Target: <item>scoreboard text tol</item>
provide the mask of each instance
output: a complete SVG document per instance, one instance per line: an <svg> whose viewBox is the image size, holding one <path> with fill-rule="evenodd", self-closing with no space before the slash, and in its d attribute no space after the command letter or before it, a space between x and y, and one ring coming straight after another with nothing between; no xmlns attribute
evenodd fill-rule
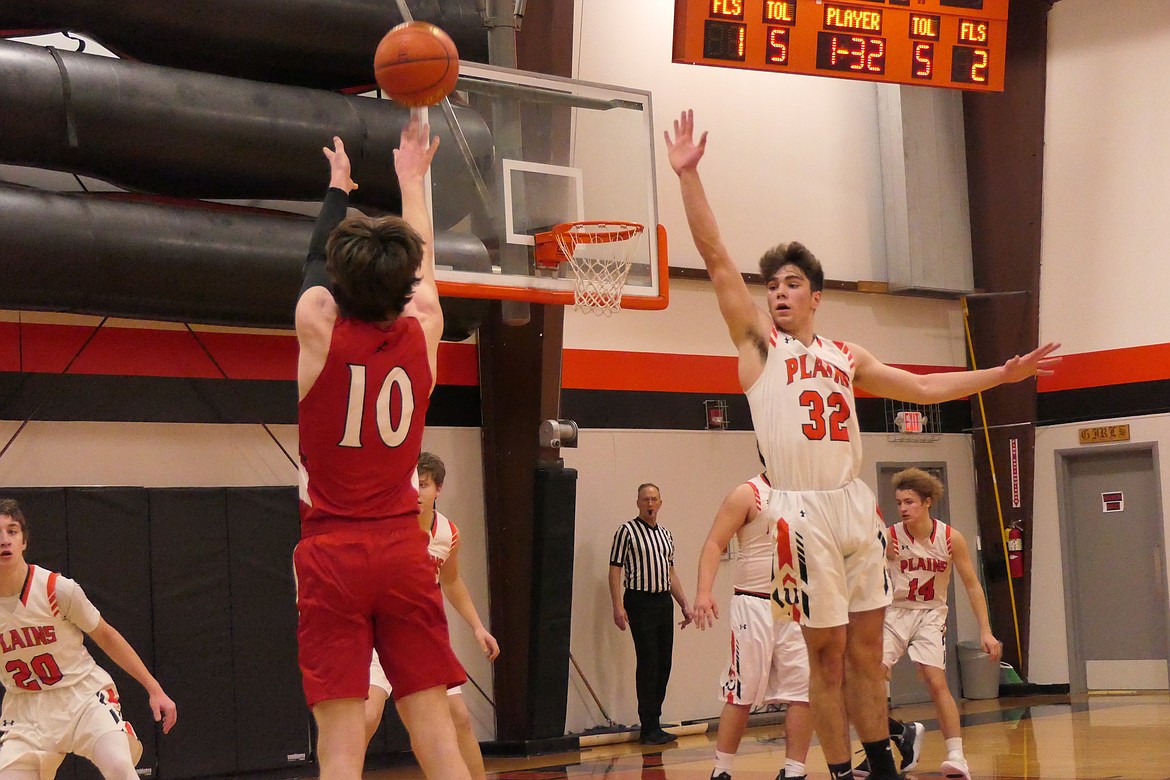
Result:
<svg viewBox="0 0 1170 780"><path fill-rule="evenodd" d="M1008 0L740 0L675 0L674 62L983 91L1003 91L1006 54Z"/></svg>

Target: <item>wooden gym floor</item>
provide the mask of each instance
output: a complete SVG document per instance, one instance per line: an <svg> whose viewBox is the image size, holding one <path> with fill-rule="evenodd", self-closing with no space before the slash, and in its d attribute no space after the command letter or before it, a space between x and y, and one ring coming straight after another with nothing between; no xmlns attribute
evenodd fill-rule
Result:
<svg viewBox="0 0 1170 780"><path fill-rule="evenodd" d="M965 749L973 780L1170 780L1170 693L1122 693L1085 696L1036 696L983 701L960 701ZM497 780L553 780L592 777L616 780L707 780L713 764L714 724L708 733L681 737L676 744L665 748L626 743L583 749L578 752L523 759L488 758L488 777ZM750 728L744 738L734 768L734 780L773 780L784 761L784 744L779 725ZM946 754L931 703L898 708L894 714L902 720L919 720L927 726L921 764L907 777L942 780L937 768ZM423 777L415 766L367 772L365 776L377 780L400 780ZM808 759L809 780L826 780L828 774L820 748L814 744Z"/></svg>

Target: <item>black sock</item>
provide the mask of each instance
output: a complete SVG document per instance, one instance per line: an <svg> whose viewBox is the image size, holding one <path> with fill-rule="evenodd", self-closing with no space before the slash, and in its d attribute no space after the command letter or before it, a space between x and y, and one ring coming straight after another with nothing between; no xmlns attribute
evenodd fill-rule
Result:
<svg viewBox="0 0 1170 780"><path fill-rule="evenodd" d="M887 738L878 741L861 743L869 764L871 776L875 780L879 778L895 778L899 776L894 760L890 742Z"/></svg>
<svg viewBox="0 0 1170 780"><path fill-rule="evenodd" d="M889 717L888 720L890 737L895 738L902 737L904 734L904 724L896 719Z"/></svg>
<svg viewBox="0 0 1170 780"><path fill-rule="evenodd" d="M847 762L838 764L828 764L830 780L852 780L853 777L851 764Z"/></svg>

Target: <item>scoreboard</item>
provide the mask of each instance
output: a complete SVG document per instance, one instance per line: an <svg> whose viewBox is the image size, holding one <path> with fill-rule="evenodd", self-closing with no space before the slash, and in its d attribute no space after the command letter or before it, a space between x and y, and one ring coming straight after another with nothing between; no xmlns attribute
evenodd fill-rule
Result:
<svg viewBox="0 0 1170 780"><path fill-rule="evenodd" d="M675 0L673 62L981 91L1003 91L1006 55L1008 0L719 0Z"/></svg>

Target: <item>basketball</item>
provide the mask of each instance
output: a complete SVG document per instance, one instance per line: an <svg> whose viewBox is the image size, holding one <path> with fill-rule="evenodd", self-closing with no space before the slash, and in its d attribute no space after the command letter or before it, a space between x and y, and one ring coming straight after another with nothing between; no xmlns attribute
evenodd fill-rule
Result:
<svg viewBox="0 0 1170 780"><path fill-rule="evenodd" d="M459 71L458 52L452 39L440 28L427 22L413 21L398 25L387 32L377 47L374 57L375 80L386 95L402 105L414 108L438 103L454 89Z"/></svg>

